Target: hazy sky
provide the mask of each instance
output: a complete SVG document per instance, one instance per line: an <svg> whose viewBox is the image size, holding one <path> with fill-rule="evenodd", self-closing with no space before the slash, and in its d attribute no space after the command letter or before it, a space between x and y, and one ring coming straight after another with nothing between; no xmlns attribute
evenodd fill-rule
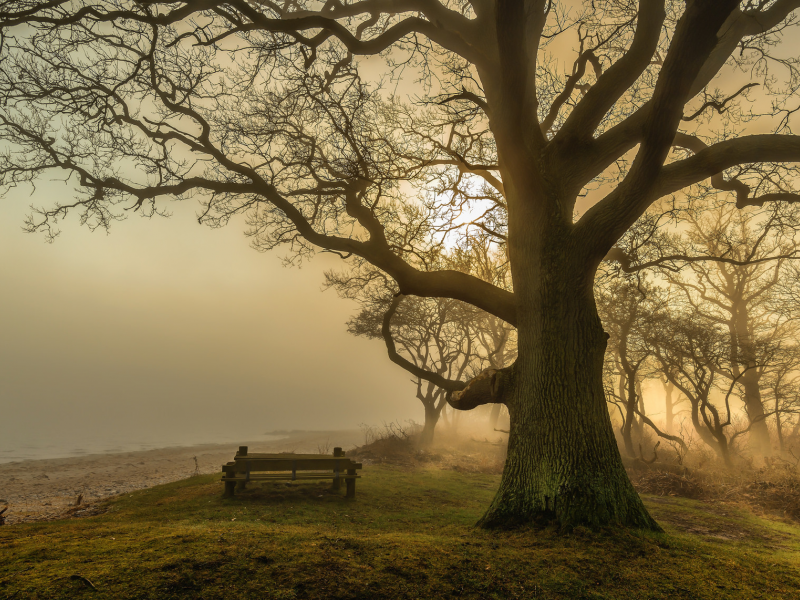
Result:
<svg viewBox="0 0 800 600"><path fill-rule="evenodd" d="M175 436L176 440L218 439L217 434L245 437L276 428L349 428L396 419L422 418L422 408L407 375L389 361L382 343L348 336L344 323L357 307L338 298L334 291L321 292L322 271L339 264L338 258L323 254L301 269L282 267L280 251L262 255L249 247L240 221L218 231L196 224L196 203L172 203L173 218L148 220L135 216L113 226L110 234L89 231L72 218L62 224L62 235L51 245L40 235L21 232L30 203L52 206L56 197L70 197L71 185L41 181L32 197L29 190L16 190L0 200L0 439L3 443L50 438L68 441L101 437Z"/></svg>

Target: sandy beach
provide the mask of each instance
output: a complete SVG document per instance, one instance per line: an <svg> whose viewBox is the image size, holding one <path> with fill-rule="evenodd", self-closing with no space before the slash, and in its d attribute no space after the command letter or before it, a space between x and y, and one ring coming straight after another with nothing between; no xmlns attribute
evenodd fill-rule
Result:
<svg viewBox="0 0 800 600"><path fill-rule="evenodd" d="M66 458L18 461L0 464L0 510L7 505L8 509L5 513L6 525L17 523L62 518L66 516L85 516L97 511L97 501L114 496L200 474L221 472L221 465L231 460L239 445L247 445L251 452L291 452L304 453L331 452L336 445L346 450L364 443L363 433L358 430L339 431L291 432L286 437L270 441L249 442L244 440L236 444L212 444L120 453L98 454Z"/></svg>

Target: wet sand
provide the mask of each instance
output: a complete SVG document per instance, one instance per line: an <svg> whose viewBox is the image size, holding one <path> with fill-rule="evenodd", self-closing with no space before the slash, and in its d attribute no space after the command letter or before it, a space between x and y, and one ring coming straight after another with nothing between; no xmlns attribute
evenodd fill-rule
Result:
<svg viewBox="0 0 800 600"><path fill-rule="evenodd" d="M92 514L98 510L96 505L99 500L141 489L178 480L197 474L221 473L221 466L232 459L239 445L247 445L250 452L263 452L332 453L334 446L340 446L346 450L364 443L364 434L358 430L343 431L291 432L284 438L268 441L174 447L132 452L90 455L66 458L20 461L0 464L0 511L7 504L6 524L56 519L68 516L84 516ZM77 506L78 495L82 500Z"/></svg>

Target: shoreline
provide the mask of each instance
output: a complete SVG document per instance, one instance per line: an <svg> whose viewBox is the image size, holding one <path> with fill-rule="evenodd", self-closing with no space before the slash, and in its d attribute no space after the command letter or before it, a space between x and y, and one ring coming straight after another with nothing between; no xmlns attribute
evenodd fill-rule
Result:
<svg viewBox="0 0 800 600"><path fill-rule="evenodd" d="M285 438L225 444L205 444L190 446L177 446L117 453L93 454L61 458L20 460L0 464L0 510L7 505L8 509L5 513L6 525L94 514L92 509L96 503L111 497L187 478L193 475L220 472L222 464L231 461L239 445L247 445L252 452L332 453L334 446L340 446L347 450L363 443L363 433L359 430L288 432ZM82 501L77 505L79 494Z"/></svg>

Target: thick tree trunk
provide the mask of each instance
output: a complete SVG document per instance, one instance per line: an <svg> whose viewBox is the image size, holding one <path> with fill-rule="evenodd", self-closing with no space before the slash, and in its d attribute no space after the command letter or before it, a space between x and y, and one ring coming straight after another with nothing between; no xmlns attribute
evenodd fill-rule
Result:
<svg viewBox="0 0 800 600"><path fill-rule="evenodd" d="M548 521L566 530L575 526L600 527L610 525L659 530L627 477L615 438L603 388L603 364L608 335L603 331L593 295L595 269L608 250L602 237L596 240L575 236L573 201L579 190L574 182L542 158L527 123L528 107L522 102L529 90L526 80L527 64L517 71L510 66L527 60L524 20L525 8L522 3L499 3L497 25L503 69L499 74L499 85L486 92L489 104L499 107L489 115L497 144L508 211L508 250L515 298L518 356L513 368L492 380L491 401L506 403L511 418L506 462L497 493L479 524L487 528ZM498 80L498 73L480 73L492 79Z"/></svg>
<svg viewBox="0 0 800 600"><path fill-rule="evenodd" d="M515 290L521 299L518 305L519 356L511 372L499 385L492 384L493 396L502 396L509 409L511 419L507 458L497 495L479 524L486 527L501 527L524 523L553 522L566 529L579 525L595 527L613 524L655 530L660 529L648 513L625 472L613 432L602 384L602 368L608 336L603 330L597 313L591 288L552 257L542 257L547 268L538 268L531 279L526 273L515 273Z"/></svg>

